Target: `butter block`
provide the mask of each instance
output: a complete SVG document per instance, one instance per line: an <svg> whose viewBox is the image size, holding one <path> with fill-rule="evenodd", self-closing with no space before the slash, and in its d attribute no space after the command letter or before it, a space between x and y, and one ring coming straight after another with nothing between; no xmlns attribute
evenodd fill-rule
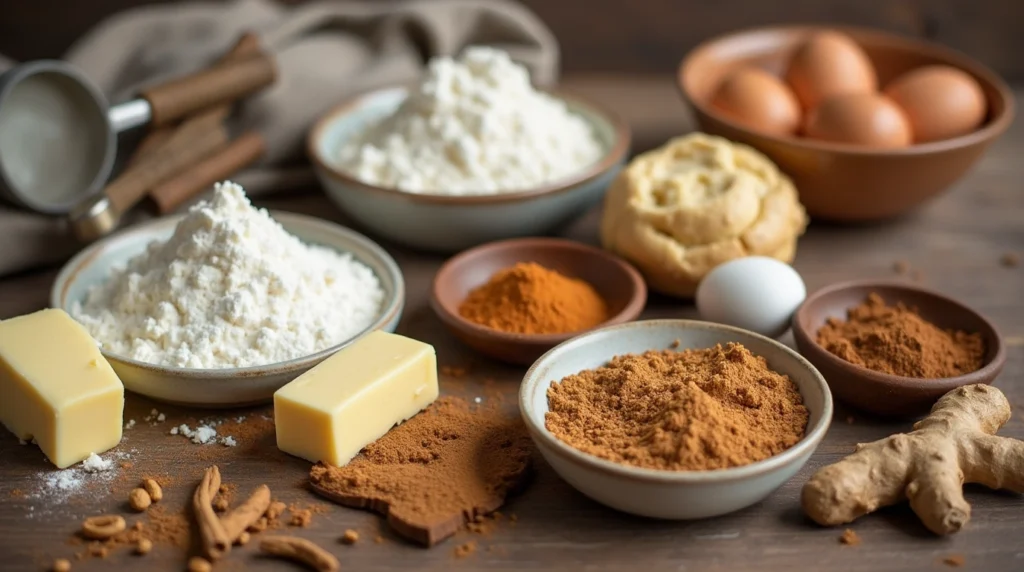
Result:
<svg viewBox="0 0 1024 572"><path fill-rule="evenodd" d="M87 331L63 310L50 309L0 322L0 422L23 440L34 440L54 465L64 468L84 460L92 453L101 453L117 445L121 441L124 400L123 385Z"/></svg>
<svg viewBox="0 0 1024 572"><path fill-rule="evenodd" d="M411 417L432 403L439 394L435 351L431 345L405 337L376 330L333 355L280 389L274 394L274 410L277 444L282 451L315 462L322 461L337 466L347 464L365 446L380 438L395 425Z"/></svg>

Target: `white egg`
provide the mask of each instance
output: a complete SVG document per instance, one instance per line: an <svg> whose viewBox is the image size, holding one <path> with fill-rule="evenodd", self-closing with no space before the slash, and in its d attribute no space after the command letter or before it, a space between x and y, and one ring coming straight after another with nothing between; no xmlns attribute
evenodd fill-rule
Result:
<svg viewBox="0 0 1024 572"><path fill-rule="evenodd" d="M733 260L716 267L703 278L696 292L696 306L703 320L735 326L774 338L784 333L788 328L793 314L806 297L806 287L800 275L789 265L769 257L753 256Z"/></svg>

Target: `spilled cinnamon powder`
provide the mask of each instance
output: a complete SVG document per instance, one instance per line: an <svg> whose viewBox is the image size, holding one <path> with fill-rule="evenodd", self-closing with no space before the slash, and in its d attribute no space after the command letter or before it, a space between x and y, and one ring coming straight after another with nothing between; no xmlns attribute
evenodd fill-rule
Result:
<svg viewBox="0 0 1024 572"><path fill-rule="evenodd" d="M522 485L530 463L532 444L520 418L493 407L473 408L462 398L444 397L365 448L361 454L344 467L335 467L319 463L311 469L310 479L313 490L325 497L346 506L370 509L385 515L390 526L400 535L429 546L449 537L477 516L495 511L504 503L506 497Z"/></svg>
<svg viewBox="0 0 1024 572"><path fill-rule="evenodd" d="M705 349L650 351L643 354L618 356L602 367L574 374L552 384L547 393L549 408L544 424L554 436L578 450L614 462L644 468L664 470L709 470L741 466L768 458L793 446L804 436L809 415L794 381L770 369L763 357L755 356L739 343Z"/></svg>

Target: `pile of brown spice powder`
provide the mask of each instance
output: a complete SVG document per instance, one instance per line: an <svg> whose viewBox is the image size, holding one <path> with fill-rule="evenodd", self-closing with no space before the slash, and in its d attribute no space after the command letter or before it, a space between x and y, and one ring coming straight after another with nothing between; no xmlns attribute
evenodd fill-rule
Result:
<svg viewBox="0 0 1024 572"><path fill-rule="evenodd" d="M741 466L768 458L791 447L804 436L809 416L795 383L786 376L770 370L765 360L736 343L704 349L652 351L639 355L620 355L603 367L574 374L552 384L547 393L549 408L544 425L560 440L581 451L610 461L638 467L665 470L709 470Z"/></svg>
<svg viewBox="0 0 1024 572"><path fill-rule="evenodd" d="M472 290L460 305L458 311L461 316L469 321L501 331L525 334L553 334L579 331L595 327L609 318L609 309L606 302L590 283L570 277L532 262L521 262L495 273L488 282Z"/></svg>
<svg viewBox="0 0 1024 572"><path fill-rule="evenodd" d="M364 449L361 454L342 468L317 463L311 470L310 481L313 491L344 506L370 509L387 516L388 523L399 534L429 547L450 536L478 516L498 510L508 495L524 485L532 454L532 444L520 417L505 413L495 406L472 407L463 399L449 396L439 399L424 411L398 426Z"/></svg>
<svg viewBox="0 0 1024 572"><path fill-rule="evenodd" d="M851 363L887 374L918 378L943 378L959 376L975 371L982 367L985 350L984 342L980 334L942 329L920 317L916 311L899 302L896 306L887 306L879 294L871 293L863 303L848 310L847 321L831 318L817 333L817 343L833 354Z"/></svg>

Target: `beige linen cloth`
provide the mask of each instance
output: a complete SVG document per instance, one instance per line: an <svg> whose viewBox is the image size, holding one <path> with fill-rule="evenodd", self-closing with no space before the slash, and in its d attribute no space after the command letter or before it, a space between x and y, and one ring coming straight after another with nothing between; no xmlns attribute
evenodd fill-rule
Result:
<svg viewBox="0 0 1024 572"><path fill-rule="evenodd" d="M261 164L233 178L254 195L308 187L313 178L303 156L305 132L317 117L349 95L382 86L406 83L417 79L431 55L454 55L467 45L484 44L500 47L529 68L536 84L549 86L556 80L559 54L554 36L536 16L519 4L503 0L318 1L291 8L270 0L236 0L219 3L182 3L142 7L122 12L102 22L73 45L64 58L81 69L114 102L127 100L141 87L203 68L228 50L244 31L257 32L263 48L276 57L279 73L277 84L241 105L232 120L234 127L256 129L267 139L267 153ZM0 276L57 262L80 248L61 219L34 214L0 202ZM11 63L0 56L0 71Z"/></svg>

